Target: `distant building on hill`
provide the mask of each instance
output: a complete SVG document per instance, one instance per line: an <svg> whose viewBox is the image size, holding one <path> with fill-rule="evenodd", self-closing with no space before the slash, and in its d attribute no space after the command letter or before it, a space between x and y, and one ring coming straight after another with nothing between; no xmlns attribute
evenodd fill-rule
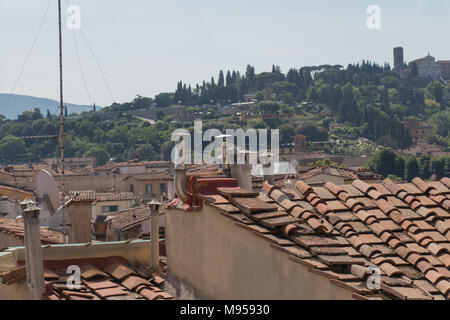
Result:
<svg viewBox="0 0 450 320"><path fill-rule="evenodd" d="M418 120L408 120L404 122L404 126L413 140L422 140L431 135L432 133L432 128L428 124L426 121Z"/></svg>
<svg viewBox="0 0 450 320"><path fill-rule="evenodd" d="M439 80L443 78L446 79L450 79L450 61L446 60L440 61L436 61L436 58L429 54L422 58L414 60L406 64L404 58L404 51L402 47L394 48L394 71L402 77L404 78L409 77L416 77L422 79L428 79Z"/></svg>

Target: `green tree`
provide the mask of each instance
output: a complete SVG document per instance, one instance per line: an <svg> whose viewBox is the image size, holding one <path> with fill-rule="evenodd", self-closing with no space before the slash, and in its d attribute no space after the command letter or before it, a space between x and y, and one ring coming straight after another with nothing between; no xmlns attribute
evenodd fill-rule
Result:
<svg viewBox="0 0 450 320"><path fill-rule="evenodd" d="M285 124L279 127L280 133L280 142L282 145L285 144L290 143L292 142L295 135L295 129L293 125L289 124Z"/></svg>
<svg viewBox="0 0 450 320"><path fill-rule="evenodd" d="M434 129L435 133L439 135L439 136L446 137L450 135L450 111L442 111L435 114L431 117L429 121L432 126Z"/></svg>
<svg viewBox="0 0 450 320"><path fill-rule="evenodd" d="M442 102L444 94L444 88L441 83L437 81L432 81L426 88L426 90L427 96L433 99L438 102Z"/></svg>
<svg viewBox="0 0 450 320"><path fill-rule="evenodd" d="M93 146L82 156L85 157L94 157L98 166L104 165L108 160L110 157L109 152L108 154L107 150L100 146Z"/></svg>
<svg viewBox="0 0 450 320"><path fill-rule="evenodd" d="M395 152L391 149L387 148L381 148L369 161L367 165L369 167L376 173L380 174L385 177L389 176L391 174L395 174L397 171L397 164L398 166L397 157L398 157Z"/></svg>
<svg viewBox="0 0 450 320"><path fill-rule="evenodd" d="M171 94L169 93L161 93L157 95L156 94L154 101L156 105L157 108L162 108L169 107L171 104Z"/></svg>
<svg viewBox="0 0 450 320"><path fill-rule="evenodd" d="M172 159L172 151L175 146L175 142L169 141L165 141L161 146L161 152L162 160L167 161L173 160Z"/></svg>
<svg viewBox="0 0 450 320"><path fill-rule="evenodd" d="M431 157L429 155L425 154L419 158L420 177L421 177L424 179L428 179L431 177L432 173Z"/></svg>
<svg viewBox="0 0 450 320"><path fill-rule="evenodd" d="M26 146L24 140L20 138L13 136L9 135L4 137L0 140L0 158L4 161L10 163L18 160L20 156L26 152Z"/></svg>
<svg viewBox="0 0 450 320"><path fill-rule="evenodd" d="M419 177L420 175L420 171L419 164L416 158L414 157L408 157L405 164L405 174L404 176L405 180L409 181L409 182L413 180L415 177Z"/></svg>
<svg viewBox="0 0 450 320"><path fill-rule="evenodd" d="M310 121L306 121L301 124L301 125L297 127L296 132L297 134L301 134L306 136L308 137L310 141L327 141L328 139L328 132L325 128L321 127Z"/></svg>

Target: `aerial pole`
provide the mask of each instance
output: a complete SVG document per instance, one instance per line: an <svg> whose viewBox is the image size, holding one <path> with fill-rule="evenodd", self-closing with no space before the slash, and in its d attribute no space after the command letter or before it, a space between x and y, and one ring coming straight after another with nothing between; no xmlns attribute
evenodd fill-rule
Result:
<svg viewBox="0 0 450 320"><path fill-rule="evenodd" d="M63 88L63 70L62 47L62 28L61 5L61 0L58 0L58 11L59 33L59 57L60 79L60 131L59 135L60 149L60 154L62 173L62 197L63 219L63 227L64 243L67 243L66 220L66 211L65 198L66 194L65 177L65 168L64 145L64 111Z"/></svg>

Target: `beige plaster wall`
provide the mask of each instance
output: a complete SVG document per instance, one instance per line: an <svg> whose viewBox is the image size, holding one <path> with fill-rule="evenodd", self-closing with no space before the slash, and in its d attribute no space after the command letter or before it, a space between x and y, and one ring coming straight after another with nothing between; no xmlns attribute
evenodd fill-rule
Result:
<svg viewBox="0 0 450 320"><path fill-rule="evenodd" d="M92 219L94 219L99 215L103 214L102 211L102 207L105 206L118 206L118 212L126 210L131 208L132 206L132 200L125 200L123 201L113 201L97 202L92 205Z"/></svg>
<svg viewBox="0 0 450 320"><path fill-rule="evenodd" d="M194 289L196 298L205 299L288 299L292 300L303 299L336 299L341 300L352 299L352 293L346 290L331 284L328 278L322 277L309 272L307 267L289 260L288 255L272 248L269 242L256 236L250 231L237 227L231 219L222 216L212 208L207 207L200 212L184 212L177 210L170 210L167 214L166 241L167 256L169 263L169 281L183 283Z"/></svg>
<svg viewBox="0 0 450 320"><path fill-rule="evenodd" d="M101 243L93 245L63 245L43 246L43 252L44 260L65 260L95 258L110 257L122 257L126 259L132 264L137 264L150 265L150 241L146 240L136 240L129 242L121 242ZM24 281L20 283L9 286L0 284L0 300L24 300L29 299L29 291ZM10 249L9 251L0 253L0 272L6 272L17 267L17 261L25 261L25 252L23 247Z"/></svg>
<svg viewBox="0 0 450 320"><path fill-rule="evenodd" d="M325 183L329 181L334 183L335 184L339 185L343 185L345 182L344 178L339 177L330 175L323 174L319 174L309 178L305 179L304 182L310 185L315 185L313 186L320 185L325 185Z"/></svg>
<svg viewBox="0 0 450 320"><path fill-rule="evenodd" d="M23 246L24 244L24 240L22 239L18 239L6 233L2 232L0 232L0 249L3 248L14 247L19 246Z"/></svg>

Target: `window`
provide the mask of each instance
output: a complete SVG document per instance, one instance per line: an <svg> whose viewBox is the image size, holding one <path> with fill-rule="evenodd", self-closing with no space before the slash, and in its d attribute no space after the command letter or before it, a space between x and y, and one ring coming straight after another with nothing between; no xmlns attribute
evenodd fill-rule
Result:
<svg viewBox="0 0 450 320"><path fill-rule="evenodd" d="M152 189L152 184L147 184L146 187L146 192L148 195L152 195L153 194Z"/></svg>
<svg viewBox="0 0 450 320"><path fill-rule="evenodd" d="M134 185L131 184L130 187L130 192L134 193Z"/></svg>
<svg viewBox="0 0 450 320"><path fill-rule="evenodd" d="M167 192L167 184L164 183L160 185L160 190L161 194L166 194Z"/></svg>
<svg viewBox="0 0 450 320"><path fill-rule="evenodd" d="M104 213L111 213L118 212L119 210L118 206L102 206L101 210L103 214Z"/></svg>

